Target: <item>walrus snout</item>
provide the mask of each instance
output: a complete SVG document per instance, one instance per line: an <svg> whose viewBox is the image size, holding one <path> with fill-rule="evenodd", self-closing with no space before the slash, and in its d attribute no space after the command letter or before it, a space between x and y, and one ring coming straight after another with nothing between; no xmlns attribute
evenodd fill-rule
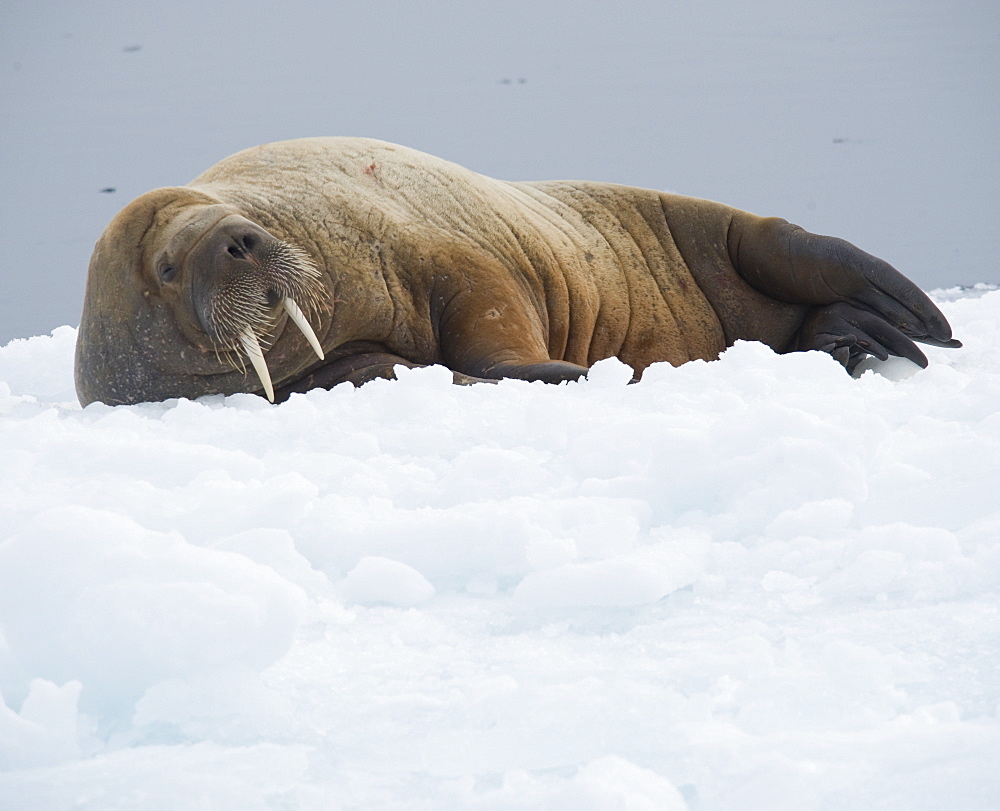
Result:
<svg viewBox="0 0 1000 811"><path fill-rule="evenodd" d="M186 275L191 279L192 298L197 319L218 351L244 353L253 366L269 399L273 400L273 388L261 344L267 345L269 333L282 309L301 331L319 358L324 360L325 354L303 311L314 313L319 310L325 292L319 272L308 254L297 247L275 237L261 227L241 216L233 214L216 223L191 250L185 260Z"/></svg>
<svg viewBox="0 0 1000 811"><path fill-rule="evenodd" d="M253 268L258 268L262 260L255 252L259 251L269 241L276 241L268 234L263 241L260 235L251 231L233 228L232 233L228 234L228 245L225 245L223 253L228 256L220 256L217 264L228 264L246 262ZM282 303L285 296L283 292L275 287L269 287L263 292L269 308L277 309ZM226 273L226 269L218 269L216 273ZM268 251L264 251L265 262Z"/></svg>
<svg viewBox="0 0 1000 811"><path fill-rule="evenodd" d="M210 290L212 284L224 279L237 278L241 275L251 273L262 265L267 256L266 247L279 241L261 227L238 215L229 215L212 227L191 249L185 261L194 281L195 289Z"/></svg>

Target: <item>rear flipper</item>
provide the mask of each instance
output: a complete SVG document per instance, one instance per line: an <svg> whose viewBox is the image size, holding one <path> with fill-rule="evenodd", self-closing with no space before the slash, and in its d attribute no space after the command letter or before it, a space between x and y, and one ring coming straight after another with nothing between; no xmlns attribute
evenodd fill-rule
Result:
<svg viewBox="0 0 1000 811"><path fill-rule="evenodd" d="M928 361L913 341L951 348L961 347L961 343L951 338L951 328L943 314L921 289L887 263L840 239L813 234L778 218L761 218L741 212L733 217L728 237L729 256L740 276L757 290L777 300L813 306L788 350L820 349L832 354L851 371L868 354L884 359L890 354L906 357L924 368Z"/></svg>
<svg viewBox="0 0 1000 811"><path fill-rule="evenodd" d="M815 309L806 318L790 351L820 350L829 353L851 373L869 354L884 361L891 355L903 357L924 368L928 365L927 358L911 339L883 318L846 302L840 302L829 306ZM953 340L940 345L949 346L961 346L959 342Z"/></svg>

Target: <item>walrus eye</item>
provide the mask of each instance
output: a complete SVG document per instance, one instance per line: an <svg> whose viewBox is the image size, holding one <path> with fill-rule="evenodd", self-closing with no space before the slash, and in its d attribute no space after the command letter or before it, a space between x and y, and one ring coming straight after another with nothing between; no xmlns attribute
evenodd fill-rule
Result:
<svg viewBox="0 0 1000 811"><path fill-rule="evenodd" d="M161 282L166 283L170 283L176 278L178 271L176 266L168 265L161 268L160 275Z"/></svg>

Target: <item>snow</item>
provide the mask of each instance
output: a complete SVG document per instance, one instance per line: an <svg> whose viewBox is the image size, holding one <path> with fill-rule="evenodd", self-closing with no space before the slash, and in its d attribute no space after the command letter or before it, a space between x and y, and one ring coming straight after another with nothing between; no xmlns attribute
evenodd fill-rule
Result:
<svg viewBox="0 0 1000 811"><path fill-rule="evenodd" d="M828 357L815 353L778 356L760 344L739 343L716 362L651 367L637 386L620 362L603 361L584 383L453 386L445 369L400 370L399 379L300 395L277 407L249 394L122 407L77 406L71 380L74 328L0 347L0 802L3 808L883 808L995 808L1000 802L1000 508L1000 358L1000 292L982 287L971 297L935 292L964 349L929 349L926 371L897 358L852 379Z"/></svg>

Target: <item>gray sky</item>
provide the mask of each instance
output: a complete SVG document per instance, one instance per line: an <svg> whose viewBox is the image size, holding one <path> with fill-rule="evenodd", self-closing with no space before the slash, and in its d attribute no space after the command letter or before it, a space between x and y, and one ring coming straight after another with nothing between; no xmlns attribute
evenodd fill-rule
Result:
<svg viewBox="0 0 1000 811"><path fill-rule="evenodd" d="M638 2L515 0L499 3L449 1L232 3L3 0L0 9L0 246L0 343L78 322L91 247L110 218L133 197L158 186L183 184L224 156L256 143L309 135L363 135L407 144L504 179L582 178L627 183L715 199L759 213L781 215L816 232L837 234L886 259L925 288L1000 281L998 246L1000 166L994 141L1000 126L1000 5L991 0L913 3L909 0Z"/></svg>

